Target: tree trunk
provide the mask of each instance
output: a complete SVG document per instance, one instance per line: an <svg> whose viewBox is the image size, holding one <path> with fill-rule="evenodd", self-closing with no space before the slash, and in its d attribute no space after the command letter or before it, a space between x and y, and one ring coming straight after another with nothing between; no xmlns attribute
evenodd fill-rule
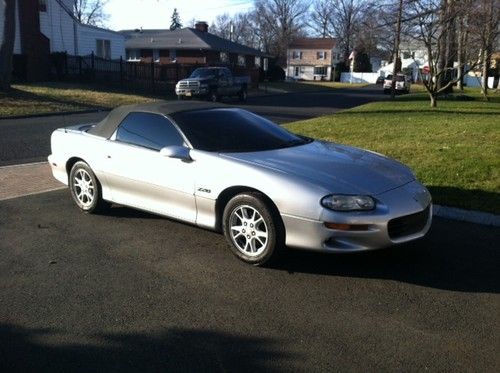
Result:
<svg viewBox="0 0 500 373"><path fill-rule="evenodd" d="M4 22L3 39L0 46L0 90L4 92L9 91L11 87L12 67L12 62L14 45L15 35L15 21L16 23L15 14L16 0L4 0L5 7L4 10Z"/></svg>
<svg viewBox="0 0 500 373"><path fill-rule="evenodd" d="M487 49L484 49L482 55L482 77L481 79L482 93L487 101L488 99L488 79L489 61L489 53Z"/></svg>
<svg viewBox="0 0 500 373"><path fill-rule="evenodd" d="M437 107L437 95L432 94L428 95L430 96L430 107L433 108Z"/></svg>
<svg viewBox="0 0 500 373"><path fill-rule="evenodd" d="M457 88L461 91L463 91L463 75L464 67L463 69L464 59L464 46L465 48L464 39L464 22L463 18L460 18L459 22L457 36L458 34L457 53L457 77L458 79L457 84Z"/></svg>
<svg viewBox="0 0 500 373"><path fill-rule="evenodd" d="M396 74L398 71L397 63L399 55L400 40L401 28L401 23L403 3L403 0L399 0L398 16L396 26L396 30L394 48L394 54L393 61L394 59L393 72L391 86L391 99L395 99L396 83Z"/></svg>

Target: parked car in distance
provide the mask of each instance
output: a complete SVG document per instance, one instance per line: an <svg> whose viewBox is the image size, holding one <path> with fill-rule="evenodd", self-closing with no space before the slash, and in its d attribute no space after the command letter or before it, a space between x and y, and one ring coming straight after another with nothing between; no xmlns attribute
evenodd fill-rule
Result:
<svg viewBox="0 0 500 373"><path fill-rule="evenodd" d="M397 93L409 93L411 86L411 79L407 76L403 74L396 74L396 76L395 89ZM390 74L384 79L383 87L385 95L386 94L390 93L392 85L392 80L393 76L394 75Z"/></svg>
<svg viewBox="0 0 500 373"><path fill-rule="evenodd" d="M377 153L344 145L312 139L294 134L264 118L242 109L213 103L178 101L118 107L99 123L74 126L55 130L51 137L52 154L48 158L54 178L69 186L74 203L84 212L94 213L106 208L111 202L136 208L204 227L223 232L234 255L245 262L255 265L265 264L276 258L286 247L337 253L356 252L382 248L422 238L431 226L432 212L431 196L407 166Z"/></svg>
<svg viewBox="0 0 500 373"><path fill-rule="evenodd" d="M218 101L225 96L238 96L241 101L245 101L247 97L247 91L250 81L250 77L246 76L233 76L230 70L225 67L202 67L193 71L189 78L181 80L176 84L175 92L179 99L190 98L194 97L199 98L204 98L214 102Z"/></svg>

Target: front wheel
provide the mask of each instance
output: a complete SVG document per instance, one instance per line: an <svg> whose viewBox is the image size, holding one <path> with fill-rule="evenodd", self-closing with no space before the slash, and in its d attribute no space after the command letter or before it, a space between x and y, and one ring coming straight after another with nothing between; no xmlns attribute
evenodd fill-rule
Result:
<svg viewBox="0 0 500 373"><path fill-rule="evenodd" d="M109 204L102 199L102 197L100 185L96 177L88 164L82 161L78 161L71 168L69 179L69 184L72 197L77 206L83 211L87 213L95 213L104 210Z"/></svg>
<svg viewBox="0 0 500 373"><path fill-rule="evenodd" d="M276 259L284 249L285 237L283 225L279 214L267 205L261 195L257 193L246 193L235 196L229 201L224 210L223 219L223 231L226 238L234 255L244 262L258 266L268 264Z"/></svg>

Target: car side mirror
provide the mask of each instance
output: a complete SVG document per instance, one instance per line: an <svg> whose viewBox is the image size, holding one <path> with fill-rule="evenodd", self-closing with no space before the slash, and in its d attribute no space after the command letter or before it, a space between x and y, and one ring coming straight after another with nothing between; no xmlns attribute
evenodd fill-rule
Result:
<svg viewBox="0 0 500 373"><path fill-rule="evenodd" d="M190 156L190 149L184 146L170 145L172 146L167 146L161 149L159 154L165 157L180 159L184 161L192 161L192 158Z"/></svg>

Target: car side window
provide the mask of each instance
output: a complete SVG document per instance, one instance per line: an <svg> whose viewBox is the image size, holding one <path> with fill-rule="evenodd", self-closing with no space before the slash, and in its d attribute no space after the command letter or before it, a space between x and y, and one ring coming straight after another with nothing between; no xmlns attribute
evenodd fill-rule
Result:
<svg viewBox="0 0 500 373"><path fill-rule="evenodd" d="M179 132L169 120L163 116L154 113L132 112L125 117L118 127L116 134L116 141L132 144L151 149L158 150L166 146L175 145L182 146L184 142L183 138Z"/></svg>

